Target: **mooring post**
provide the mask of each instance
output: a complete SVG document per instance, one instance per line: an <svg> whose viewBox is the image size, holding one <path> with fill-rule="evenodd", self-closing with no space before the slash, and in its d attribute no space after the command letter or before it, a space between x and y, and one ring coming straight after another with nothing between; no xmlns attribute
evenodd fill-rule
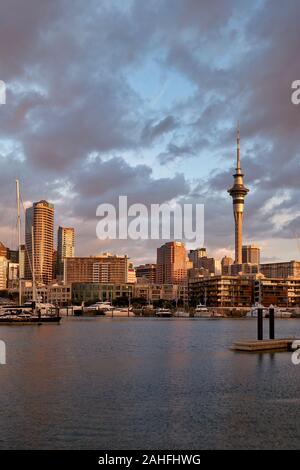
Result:
<svg viewBox="0 0 300 470"><path fill-rule="evenodd" d="M271 339L275 339L275 312L274 307L270 307L269 310L269 338Z"/></svg>
<svg viewBox="0 0 300 470"><path fill-rule="evenodd" d="M263 338L263 310L262 308L258 308L257 311L257 338L258 340L262 340Z"/></svg>

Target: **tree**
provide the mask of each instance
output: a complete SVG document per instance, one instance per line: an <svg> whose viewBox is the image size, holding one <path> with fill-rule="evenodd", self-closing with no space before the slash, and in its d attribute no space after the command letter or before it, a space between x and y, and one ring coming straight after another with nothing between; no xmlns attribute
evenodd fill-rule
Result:
<svg viewBox="0 0 300 470"><path fill-rule="evenodd" d="M147 305L147 300L145 298L141 297L136 297L138 298L132 298L131 303L133 307L138 308L142 307L143 306Z"/></svg>
<svg viewBox="0 0 300 470"><path fill-rule="evenodd" d="M112 301L113 306L123 307L127 307L128 305L128 297L126 296L120 296L122 297L118 297Z"/></svg>

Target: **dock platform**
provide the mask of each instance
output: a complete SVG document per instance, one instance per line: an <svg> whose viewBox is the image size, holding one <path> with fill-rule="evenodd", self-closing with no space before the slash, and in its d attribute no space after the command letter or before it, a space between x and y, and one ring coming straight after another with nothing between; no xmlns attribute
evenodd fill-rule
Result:
<svg viewBox="0 0 300 470"><path fill-rule="evenodd" d="M232 345L231 350L237 351L252 352L259 352L276 351L280 352L281 351L291 351L293 342L297 338L279 338L277 339L255 340L243 340L237 341Z"/></svg>

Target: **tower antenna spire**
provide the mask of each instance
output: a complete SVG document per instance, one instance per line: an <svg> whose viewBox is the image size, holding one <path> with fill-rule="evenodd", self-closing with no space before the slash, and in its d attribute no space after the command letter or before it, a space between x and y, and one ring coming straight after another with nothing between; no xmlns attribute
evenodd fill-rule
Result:
<svg viewBox="0 0 300 470"><path fill-rule="evenodd" d="M237 171L239 171L241 170L240 157L240 129L239 120L237 123Z"/></svg>
<svg viewBox="0 0 300 470"><path fill-rule="evenodd" d="M235 264L242 264L242 233L243 223L244 201L245 197L249 190L244 185L243 174L241 169L240 158L240 127L238 122L237 125L237 165L235 174L233 176L234 180L234 184L228 191L233 201L233 210L235 222Z"/></svg>

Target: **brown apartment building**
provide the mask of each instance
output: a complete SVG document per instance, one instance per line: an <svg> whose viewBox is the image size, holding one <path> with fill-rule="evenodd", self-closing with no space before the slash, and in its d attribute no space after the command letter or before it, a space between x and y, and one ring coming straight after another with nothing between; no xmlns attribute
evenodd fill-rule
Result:
<svg viewBox="0 0 300 470"><path fill-rule="evenodd" d="M70 257L64 259L64 283L66 284L87 282L85 283L126 283L128 280L128 256L119 256L105 253L98 256L82 257Z"/></svg>
<svg viewBox="0 0 300 470"><path fill-rule="evenodd" d="M291 260L293 261L284 262L266 263L260 264L260 271L265 277L270 278L283 278L294 277L292 278L300 277L300 261Z"/></svg>
<svg viewBox="0 0 300 470"><path fill-rule="evenodd" d="M146 280L151 283L155 283L156 281L156 264L152 264L148 264L140 265L136 267L136 277L139 279L143 278L142 279Z"/></svg>
<svg viewBox="0 0 300 470"><path fill-rule="evenodd" d="M187 282L187 256L186 249L184 243L175 241L166 243L157 249L157 265L156 282L159 284L179 284Z"/></svg>

